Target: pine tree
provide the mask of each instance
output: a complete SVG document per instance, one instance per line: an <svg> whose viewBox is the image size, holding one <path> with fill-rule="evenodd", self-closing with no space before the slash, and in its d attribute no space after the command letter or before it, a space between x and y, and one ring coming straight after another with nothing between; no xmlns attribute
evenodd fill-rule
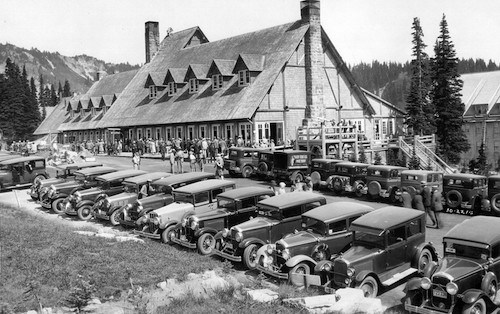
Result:
<svg viewBox="0 0 500 314"><path fill-rule="evenodd" d="M414 149L412 149L412 154L410 159L408 162L408 167L409 169L418 170L420 169L420 160L416 154L416 150Z"/></svg>
<svg viewBox="0 0 500 314"><path fill-rule="evenodd" d="M50 93L50 106L56 106L58 102L58 96L55 89L54 84L51 84Z"/></svg>
<svg viewBox="0 0 500 314"><path fill-rule="evenodd" d="M458 69L458 62L452 41L451 41L445 16L444 15L440 24L440 34L436 42L434 49L435 56L431 60L431 76L432 80L431 97L432 102L435 108L437 145L437 152L447 162L458 164L460 160L460 154L467 151L470 147L462 127L464 122L462 117L465 107L461 100L461 91L463 83L459 76Z"/></svg>
<svg viewBox="0 0 500 314"><path fill-rule="evenodd" d="M429 74L429 58L425 50L426 46L422 39L424 35L418 18L414 18L413 25L413 51L412 55L414 58L411 62L411 78L409 90L406 99L407 123L408 127L412 129L414 134L420 135L427 134L432 134L434 131L433 124L433 119L434 111L429 100L430 77Z"/></svg>
<svg viewBox="0 0 500 314"><path fill-rule="evenodd" d="M61 98L63 97L63 89L60 81L58 81L58 89L57 94L58 92L58 97Z"/></svg>
<svg viewBox="0 0 500 314"><path fill-rule="evenodd" d="M63 91L63 97L70 97L72 93L71 91L71 87L69 81L67 80L66 79L64 84Z"/></svg>
<svg viewBox="0 0 500 314"><path fill-rule="evenodd" d="M379 152L377 150L374 155L374 164L376 165L380 165L381 163L382 158Z"/></svg>
<svg viewBox="0 0 500 314"><path fill-rule="evenodd" d="M360 145L359 154L358 162L359 161L361 163L366 163L367 160L365 152L365 149L363 145Z"/></svg>

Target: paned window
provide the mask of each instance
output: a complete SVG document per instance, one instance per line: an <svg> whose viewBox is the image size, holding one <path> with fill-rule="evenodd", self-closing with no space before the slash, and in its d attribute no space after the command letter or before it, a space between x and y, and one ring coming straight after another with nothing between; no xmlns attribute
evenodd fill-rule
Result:
<svg viewBox="0 0 500 314"><path fill-rule="evenodd" d="M194 93L198 92L199 84L197 79L195 78L193 78L189 80L189 93Z"/></svg>
<svg viewBox="0 0 500 314"><path fill-rule="evenodd" d="M168 85L168 95L171 96L176 94L177 92L177 87L175 82L169 82Z"/></svg>
<svg viewBox="0 0 500 314"><path fill-rule="evenodd" d="M250 84L250 72L247 70L241 70L237 73L239 74L238 85L241 86L245 86L249 84Z"/></svg>
<svg viewBox="0 0 500 314"><path fill-rule="evenodd" d="M157 98L158 90L157 86L152 85L150 86L149 87L149 99L153 99Z"/></svg>
<svg viewBox="0 0 500 314"><path fill-rule="evenodd" d="M212 76L212 89L214 90L218 90L222 89L223 85L223 78L221 74L217 74Z"/></svg>

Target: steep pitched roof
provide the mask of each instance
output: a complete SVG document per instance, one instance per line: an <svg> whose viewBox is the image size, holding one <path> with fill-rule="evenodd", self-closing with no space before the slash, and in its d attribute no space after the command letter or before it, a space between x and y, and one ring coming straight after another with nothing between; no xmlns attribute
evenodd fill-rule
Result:
<svg viewBox="0 0 500 314"><path fill-rule="evenodd" d="M187 70L186 75L184 81L186 81L190 78L202 79L206 79L210 64L190 64Z"/></svg>
<svg viewBox="0 0 500 314"><path fill-rule="evenodd" d="M468 111L471 106L476 105L488 105L488 114L496 103L500 103L500 71L492 71L490 72L483 72L461 75L461 79L463 80L463 85L461 93L462 95L462 100L465 105L465 109L464 113Z"/></svg>
<svg viewBox="0 0 500 314"><path fill-rule="evenodd" d="M164 85L165 85L169 82L179 83L183 83L187 70L187 69L172 68L168 70L166 75L165 78Z"/></svg>
<svg viewBox="0 0 500 314"><path fill-rule="evenodd" d="M165 73L161 72L153 72L149 73L145 83L144 87L148 87L152 85L159 86L163 85L163 84L165 77Z"/></svg>
<svg viewBox="0 0 500 314"><path fill-rule="evenodd" d="M143 125L183 123L194 121L217 121L245 119L251 118L285 64L289 59L303 38L309 26L298 21L213 42L183 48L198 28L191 29L171 34L164 39L159 50L151 62L144 65L106 114L106 118L100 121L98 128ZM209 66L215 59L236 60L241 54L265 56L265 66L252 84L245 87L238 87L237 77L233 77L222 90L216 92L211 90L210 84L202 84L197 94L189 94L186 86L173 97L167 97L165 92L156 100L149 100L148 92L143 86L148 74L153 71L166 72L173 68L187 68L192 64L203 64ZM256 67L252 61L251 68Z"/></svg>
<svg viewBox="0 0 500 314"><path fill-rule="evenodd" d="M231 76L233 75L232 71L234 68L236 61L234 60L228 60L214 59L212 63L208 72L207 77L209 77L217 72L224 76Z"/></svg>
<svg viewBox="0 0 500 314"><path fill-rule="evenodd" d="M67 107L69 106L71 107L70 97L65 97L58 103L50 113L48 111L46 117L34 132L34 135L43 135L51 133L58 133L58 127L66 118L68 114L67 111ZM78 100L72 102L78 103Z"/></svg>
<svg viewBox="0 0 500 314"><path fill-rule="evenodd" d="M406 111L405 111L389 102L374 94L363 88L361 88L362 91L365 95L370 104L371 107L373 108L376 104L381 103L392 110L402 115L406 115Z"/></svg>

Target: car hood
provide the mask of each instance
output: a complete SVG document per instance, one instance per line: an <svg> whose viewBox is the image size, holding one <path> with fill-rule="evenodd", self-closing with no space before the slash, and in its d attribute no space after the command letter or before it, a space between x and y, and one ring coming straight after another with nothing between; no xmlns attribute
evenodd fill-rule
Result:
<svg viewBox="0 0 500 314"><path fill-rule="evenodd" d="M75 181L69 181L67 182L63 182L53 185L55 186L57 190L70 188L82 185L79 182Z"/></svg>
<svg viewBox="0 0 500 314"><path fill-rule="evenodd" d="M165 206L152 211L158 215L158 217L163 217L173 219L181 219L184 213L195 209L191 203L185 203L175 202Z"/></svg>
<svg viewBox="0 0 500 314"><path fill-rule="evenodd" d="M439 275L439 273L445 273L453 278L454 281L468 275L473 272L480 271L482 268L481 264L477 262L470 259L461 258L455 257L444 257L439 264L433 276Z"/></svg>
<svg viewBox="0 0 500 314"><path fill-rule="evenodd" d="M364 261L372 259L374 255L375 255L381 250L377 248L369 248L362 246L357 245L359 246L354 246L349 249L343 254L341 256L342 259L346 261L351 265L356 264L362 263Z"/></svg>
<svg viewBox="0 0 500 314"><path fill-rule="evenodd" d="M199 213L194 216L200 220L204 220L220 218L228 216L228 212L224 209L216 209L216 210L207 212Z"/></svg>
<svg viewBox="0 0 500 314"><path fill-rule="evenodd" d="M102 192L102 190L101 188L93 187L95 188L85 189L87 190L78 191L78 192L81 196L85 196L89 195L98 194Z"/></svg>
<svg viewBox="0 0 500 314"><path fill-rule="evenodd" d="M112 203L124 200L126 199L130 199L137 198L137 194L135 193L134 193L123 192L116 195L110 196L108 198L109 202Z"/></svg>
<svg viewBox="0 0 500 314"><path fill-rule="evenodd" d="M293 234L292 234L281 240L281 242L284 242L287 248L291 247L300 246L310 243L319 242L319 237L312 233L308 231L300 231L300 232Z"/></svg>
<svg viewBox="0 0 500 314"><path fill-rule="evenodd" d="M49 186L52 185L59 184L67 181L67 180L63 178L51 178L47 179L41 180L41 187ZM68 181L69 182L73 181L74 183L74 180L70 180L72 181Z"/></svg>
<svg viewBox="0 0 500 314"><path fill-rule="evenodd" d="M262 228L269 227L270 227L279 223L280 222L266 217L257 217L255 218L250 220L242 223L233 227L234 228L238 230L245 231Z"/></svg>
<svg viewBox="0 0 500 314"><path fill-rule="evenodd" d="M156 194L146 197L144 197L136 201L138 205L142 205L143 206L148 204L157 202L167 198L172 198L172 196L168 194L160 193L161 194Z"/></svg>

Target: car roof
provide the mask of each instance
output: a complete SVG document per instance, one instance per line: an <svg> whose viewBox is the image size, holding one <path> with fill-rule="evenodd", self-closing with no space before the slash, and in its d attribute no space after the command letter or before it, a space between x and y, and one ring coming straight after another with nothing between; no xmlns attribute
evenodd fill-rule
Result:
<svg viewBox="0 0 500 314"><path fill-rule="evenodd" d="M443 238L443 242L446 239L457 239L463 241L469 241L487 244L494 244L500 242L500 217L482 216L474 216L453 227Z"/></svg>
<svg viewBox="0 0 500 314"><path fill-rule="evenodd" d="M339 202L331 203L317 207L303 214L305 216L328 223L334 220L343 219L361 214L364 214L374 210L374 208L367 205L356 202L341 201Z"/></svg>
<svg viewBox="0 0 500 314"><path fill-rule="evenodd" d="M500 175L491 175L493 176L489 176L488 179L499 180L500 180Z"/></svg>
<svg viewBox="0 0 500 314"><path fill-rule="evenodd" d="M22 162L38 160L45 160L45 157L41 156L29 156L25 157L19 157L2 161L2 162L0 163L5 165L12 164Z"/></svg>
<svg viewBox="0 0 500 314"><path fill-rule="evenodd" d="M339 163L345 161L343 160L337 159L321 158L316 158L311 160L313 161L312 162L330 163L334 163L332 162Z"/></svg>
<svg viewBox="0 0 500 314"><path fill-rule="evenodd" d="M0 162L7 160L13 159L16 158L23 157L20 155L1 155L0 158Z"/></svg>
<svg viewBox="0 0 500 314"><path fill-rule="evenodd" d="M421 170L405 170L401 173L403 174L416 175L423 175L439 173L441 174L444 172L439 171Z"/></svg>
<svg viewBox="0 0 500 314"><path fill-rule="evenodd" d="M389 165L370 165L368 168L368 169L373 170L408 170L408 168L399 166Z"/></svg>
<svg viewBox="0 0 500 314"><path fill-rule="evenodd" d="M232 199L238 200L238 199L250 197L254 196L265 195L274 196L274 192L270 189L269 188L254 186L250 186L252 187L244 187L226 191L218 195L217 197Z"/></svg>
<svg viewBox="0 0 500 314"><path fill-rule="evenodd" d="M120 170L115 172L109 173L99 176L95 179L105 181L110 181L117 180L125 178L133 177L145 174L148 172L141 170L127 169L125 170Z"/></svg>
<svg viewBox="0 0 500 314"><path fill-rule="evenodd" d="M270 151L270 148L261 148L243 147L231 147L228 149L232 150L241 151Z"/></svg>
<svg viewBox="0 0 500 314"><path fill-rule="evenodd" d="M154 182L154 184L167 186L184 182L199 179L199 180L206 179L212 179L216 178L214 173L202 172L189 172L187 173L177 174L160 179Z"/></svg>
<svg viewBox="0 0 500 314"><path fill-rule="evenodd" d="M356 162L351 162L346 161L338 163L337 162L336 166L340 166L355 167L357 166L362 167L366 167L370 166L369 164Z"/></svg>
<svg viewBox="0 0 500 314"><path fill-rule="evenodd" d="M74 173L87 176L90 175L107 173L115 171L117 171L117 169L112 167L106 166L102 166L98 167L94 167L82 169Z"/></svg>
<svg viewBox="0 0 500 314"><path fill-rule="evenodd" d="M406 222L412 220L425 214L424 212L414 209L396 206L386 206L373 211L355 220L352 224L353 227L357 227L375 229L382 231L386 229Z"/></svg>
<svg viewBox="0 0 500 314"><path fill-rule="evenodd" d="M454 174L444 174L443 177L445 179L486 179L486 176L478 175L474 174L456 173Z"/></svg>
<svg viewBox="0 0 500 314"><path fill-rule="evenodd" d="M287 193L269 198L261 201L258 204L265 206L280 208L285 207L296 206L311 202L323 200L326 201L325 197L319 194L314 193L302 192L294 192L290 193Z"/></svg>
<svg viewBox="0 0 500 314"><path fill-rule="evenodd" d="M154 181L163 178L168 177L173 175L171 173L163 172L152 172L150 173L146 173L141 175L130 177L124 180L123 184L131 184L135 185L139 184L143 184L149 181Z"/></svg>
<svg viewBox="0 0 500 314"><path fill-rule="evenodd" d="M312 152L308 151L300 150L296 150L286 149L288 150L276 151L275 150L275 154L305 154L312 155Z"/></svg>
<svg viewBox="0 0 500 314"><path fill-rule="evenodd" d="M102 166L103 164L100 162L77 162L79 163L75 163L58 165L57 164L56 168L64 170L71 169L82 169L92 167Z"/></svg>
<svg viewBox="0 0 500 314"><path fill-rule="evenodd" d="M197 182L187 185L186 185L175 190L176 194L177 192L184 193L197 193L209 190L235 185L234 181L215 179L208 179L208 180Z"/></svg>

